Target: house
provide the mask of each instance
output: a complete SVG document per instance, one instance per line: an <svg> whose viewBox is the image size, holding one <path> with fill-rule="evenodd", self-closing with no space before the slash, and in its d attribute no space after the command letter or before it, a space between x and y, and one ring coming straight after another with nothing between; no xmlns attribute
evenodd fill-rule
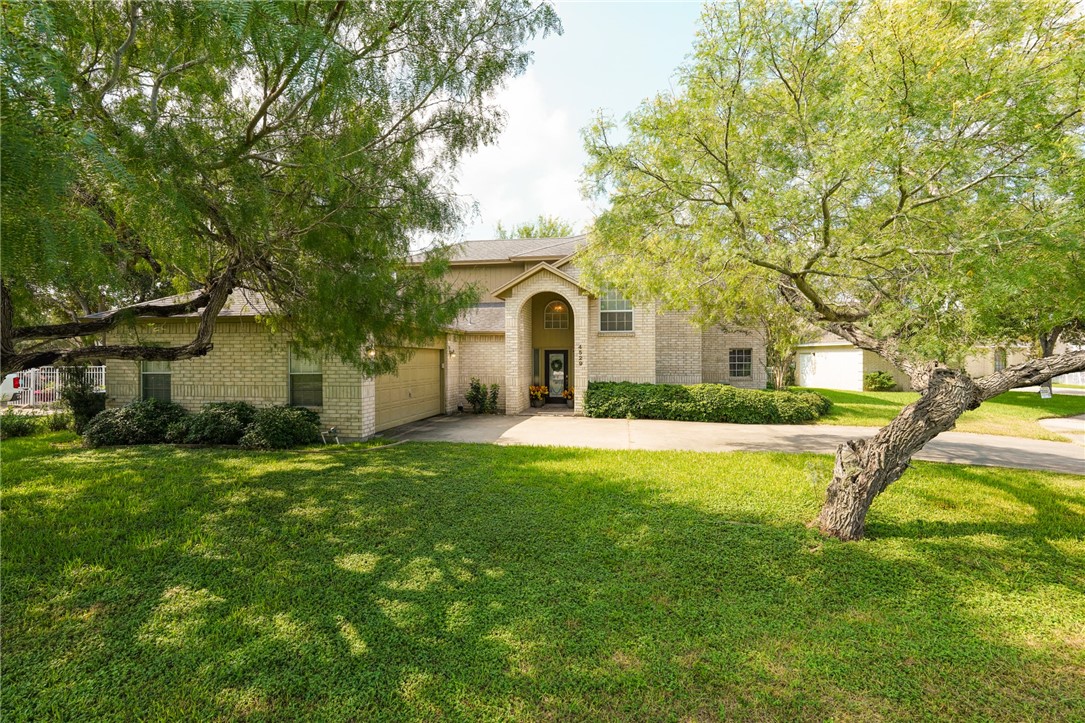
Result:
<svg viewBox="0 0 1085 723"><path fill-rule="evenodd" d="M798 386L841 390L862 391L864 387L864 375L874 372L881 371L889 373L901 390L911 390L909 379L900 369L874 352L860 349L838 336L827 332L816 340L796 346L796 381ZM971 377L980 377L999 371L1007 366L1024 362L1032 356L1028 348L1023 346L1009 347L981 347L965 358L964 369Z"/></svg>
<svg viewBox="0 0 1085 723"><path fill-rule="evenodd" d="M336 426L344 437L361 438L404 423L468 407L465 397L471 378L500 385L499 409L511 415L529 408L529 385L547 385L552 401L564 403L560 391L572 388L575 414L583 409L585 387L589 381L627 381L657 383L724 383L742 387L765 388L765 344L756 332L698 327L691 312L664 311L658 303L635 304L611 289L597 295L581 284L575 255L585 236L567 238L478 240L461 243L454 249L449 274L454 285L475 285L481 296L478 304L459 317L444 337L416 350L396 373L370 378L338 359L312 362L293 349L286 331L273 333L256 320L270 313L260 296L237 289L223 310L216 328L213 350L203 357L175 362L112 361L107 364L106 383L111 404L124 404L149 395L168 398L194 410L207 401L240 400L262 405L290 403L317 409L325 425ZM137 328L142 339L183 344L193 337L198 318L193 316L139 321Z"/></svg>

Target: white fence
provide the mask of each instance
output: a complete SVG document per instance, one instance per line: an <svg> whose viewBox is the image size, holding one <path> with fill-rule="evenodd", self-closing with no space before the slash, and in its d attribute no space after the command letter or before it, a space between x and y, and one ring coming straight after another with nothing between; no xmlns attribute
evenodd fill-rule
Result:
<svg viewBox="0 0 1085 723"><path fill-rule="evenodd" d="M16 394L9 403L13 405L24 406L40 406L56 404L61 401L61 392L65 378L64 371L54 367L42 367L17 373L18 383L15 390ZM88 381L94 385L96 391L105 392L105 366L91 366L86 368L85 373Z"/></svg>

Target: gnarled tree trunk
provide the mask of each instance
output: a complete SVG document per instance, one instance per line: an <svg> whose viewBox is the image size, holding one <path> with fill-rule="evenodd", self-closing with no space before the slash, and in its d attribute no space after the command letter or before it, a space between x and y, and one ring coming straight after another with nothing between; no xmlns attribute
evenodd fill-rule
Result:
<svg viewBox="0 0 1085 723"><path fill-rule="evenodd" d="M922 391L920 399L904 408L899 415L870 439L851 440L838 447L832 481L828 487L825 501L815 524L823 533L845 541L860 539L864 535L866 514L875 498L902 475L909 465L913 455L938 434L953 428L961 414L980 405L983 401L1016 387L1042 383L1057 375L1085 368L1085 350L1023 363L989 376L974 380L965 372L932 364L912 374L913 385Z"/></svg>

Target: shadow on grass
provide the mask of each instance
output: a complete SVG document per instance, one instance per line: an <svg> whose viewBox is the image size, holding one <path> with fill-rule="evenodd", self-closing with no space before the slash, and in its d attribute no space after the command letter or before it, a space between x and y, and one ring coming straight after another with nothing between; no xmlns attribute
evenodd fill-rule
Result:
<svg viewBox="0 0 1085 723"><path fill-rule="evenodd" d="M1070 717L1085 687L1070 667L999 638L983 612L961 607L970 579L947 567L962 551L926 544L930 531L881 521L876 534L908 543L907 555L874 541L848 545L823 540L795 519L728 502L728 494L754 494L757 486L715 489L695 454L689 467L668 467L665 455L627 455L582 450L410 444L362 454L253 454L169 448L70 453L39 460L37 470L4 481L5 655L3 705L4 719L147 717L294 719L586 719L906 717L978 715L991 718ZM976 472L966 482L992 485L1034 506L1049 523L1039 535L1082 533L1064 520L1063 501ZM1012 546L984 550L986 565L1016 566L1022 551ZM818 458L776 455L772 462L800 479ZM1030 536L1025 522L946 532ZM1037 548L1028 553L1048 559L1057 553ZM1003 576L983 582L1010 588ZM1057 576L1034 585L1061 585Z"/></svg>

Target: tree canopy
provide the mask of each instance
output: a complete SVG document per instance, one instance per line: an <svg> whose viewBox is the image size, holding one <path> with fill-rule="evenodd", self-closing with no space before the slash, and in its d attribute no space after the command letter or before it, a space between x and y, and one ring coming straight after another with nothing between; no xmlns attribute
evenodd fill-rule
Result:
<svg viewBox="0 0 1085 723"><path fill-rule="evenodd" d="M33 2L3 4L2 91L2 341L5 370L93 356L172 359L207 353L217 313L234 287L261 291L299 342L358 362L360 344L394 347L432 337L471 299L441 281L444 261L440 252L417 264L410 259L411 242L418 234L446 234L458 226L463 208L449 188L449 172L463 155L494 139L502 123L502 111L490 103L492 93L529 63L526 39L561 29L552 8L519 0L419 3L400 0L242 3L125 0L111 3ZM200 331L191 344L173 349L105 346L74 350L69 343L142 313L165 314L201 310ZM193 298L170 309L149 312L145 306L89 323L79 318L88 311L138 302L173 291L195 291ZM359 360L375 370L389 367L394 360L382 355Z"/></svg>
<svg viewBox="0 0 1085 723"><path fill-rule="evenodd" d="M735 0L707 6L691 60L680 72L677 90L645 101L620 129L604 116L584 133L589 157L587 191L610 198L610 207L595 221L585 255L589 280L610 282L630 294L663 297L670 305L712 303L741 310L759 296L774 295L818 325L891 360L905 371L922 397L873 438L842 445L818 526L846 540L860 536L871 500L904 472L913 453L964 413L1005 390L1085 367L1085 351L1028 362L973 381L958 365L975 345L1081 327L1085 318L1080 263L1085 246L1085 18L1072 0L822 0L803 4L781 0Z"/></svg>
<svg viewBox="0 0 1085 723"><path fill-rule="evenodd" d="M506 229L499 220L496 229L496 238L501 239L528 238L556 238L572 236L576 233L572 224L564 219L556 216L545 216L540 214L534 221L526 221L515 225L510 229Z"/></svg>
<svg viewBox="0 0 1085 723"><path fill-rule="evenodd" d="M1082 252L1085 203L1081 98L1085 73L1085 23L1073 3L1060 0L1013 2L819 2L806 4L755 0L709 6L691 62L681 72L678 92L648 100L627 120L628 142L614 143L616 123L604 117L587 131L590 190L610 197L611 207L594 225L592 253L599 275L624 280L631 290L694 299L703 284L738 286L760 278L767 294L781 287L814 320L864 333L891 356L949 360L974 343L1004 335L1004 329L978 319L979 304L965 303L981 294L989 308L998 294L1011 304L1021 285L1032 283L1020 260L1045 264L1048 291L1063 318L1085 318L1082 296L1053 284L1079 285L1080 274L1066 273Z"/></svg>

